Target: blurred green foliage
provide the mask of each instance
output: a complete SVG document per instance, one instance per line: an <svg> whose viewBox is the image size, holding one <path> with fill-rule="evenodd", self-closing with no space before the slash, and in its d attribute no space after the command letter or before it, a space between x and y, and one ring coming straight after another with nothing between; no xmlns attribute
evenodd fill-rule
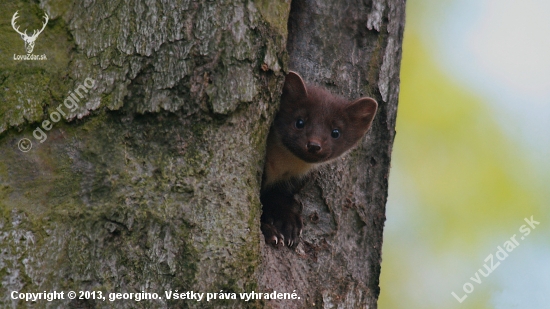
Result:
<svg viewBox="0 0 550 309"><path fill-rule="evenodd" d="M422 11L431 1L409 1L401 73L401 88L397 124L397 134L393 152L387 220L384 238L383 257L379 309L494 308L488 305L492 292L498 289L498 283L488 276L461 305L451 295L451 291L463 296L462 286L484 264L483 259L516 232L526 217L542 218L544 195L534 173L537 169L527 160L526 150L518 147L516 142L504 134L486 100L463 86L437 64L435 41L424 30L432 13L435 21L442 17L433 9ZM422 18L410 14L422 14ZM428 46L425 42L432 42L433 46Z"/></svg>

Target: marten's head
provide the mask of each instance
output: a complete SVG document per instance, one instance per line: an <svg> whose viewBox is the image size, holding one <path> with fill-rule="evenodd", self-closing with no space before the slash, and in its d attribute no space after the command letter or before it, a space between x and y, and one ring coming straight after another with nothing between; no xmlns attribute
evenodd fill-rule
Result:
<svg viewBox="0 0 550 309"><path fill-rule="evenodd" d="M291 71L286 77L282 95L280 109L275 119L275 128L283 144L297 157L308 163L319 163L331 160L336 158L351 148L363 137L370 127L377 111L377 103L373 98L365 97L352 101L336 96L321 88L312 86L308 87L297 73Z"/></svg>

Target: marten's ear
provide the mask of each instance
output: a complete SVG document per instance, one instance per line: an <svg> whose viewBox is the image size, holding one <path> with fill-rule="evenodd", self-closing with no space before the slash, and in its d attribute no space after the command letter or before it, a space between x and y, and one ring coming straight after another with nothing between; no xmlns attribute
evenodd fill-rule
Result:
<svg viewBox="0 0 550 309"><path fill-rule="evenodd" d="M357 129L364 131L363 135L369 129L376 114L378 105L376 101L372 98L368 97L363 97L351 103L346 109L349 118L352 119Z"/></svg>
<svg viewBox="0 0 550 309"><path fill-rule="evenodd" d="M284 102L295 102L304 99L308 97L306 86L303 80L298 73L289 70L289 74L286 76L283 89L282 100Z"/></svg>

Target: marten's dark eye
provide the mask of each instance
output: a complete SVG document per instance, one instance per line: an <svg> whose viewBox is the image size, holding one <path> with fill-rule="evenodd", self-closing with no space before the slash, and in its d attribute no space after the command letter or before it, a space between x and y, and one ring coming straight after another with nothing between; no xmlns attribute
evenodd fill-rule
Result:
<svg viewBox="0 0 550 309"><path fill-rule="evenodd" d="M298 119L295 124L295 126L297 129L301 129L304 128L305 124L304 120L300 119Z"/></svg>
<svg viewBox="0 0 550 309"><path fill-rule="evenodd" d="M334 129L331 134L331 137L336 139L337 138L340 136L340 131L338 129Z"/></svg>

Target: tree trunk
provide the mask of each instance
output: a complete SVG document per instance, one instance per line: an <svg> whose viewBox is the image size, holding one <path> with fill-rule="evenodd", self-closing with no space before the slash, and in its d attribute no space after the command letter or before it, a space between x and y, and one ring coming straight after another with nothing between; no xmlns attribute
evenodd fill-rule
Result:
<svg viewBox="0 0 550 309"><path fill-rule="evenodd" d="M45 11L50 21L37 39L33 54L48 56L46 61L22 61L0 56L0 273L0 308L262 308L376 308L385 202L399 86L399 68L404 17L404 0L342 1L314 0L246 1L137 0L127 1L43 1L39 4L8 0L0 13L1 20L11 20L17 10L20 29L40 29ZM295 250L265 246L259 227L260 208L259 193L267 132L277 108L286 69L298 71L309 82L316 83L346 97L372 96L378 100L380 109L370 132L354 151L314 173L298 197L304 207L303 240ZM0 25L2 55L26 54L22 39L7 22ZM239 300L241 292L296 292L296 300ZM12 298L22 293L64 291L63 300L29 302ZM160 300L109 300L109 293L157 293ZM204 292L202 300L168 299L165 292ZM68 291L102 291L82 298L68 299ZM220 292L235 293L237 300L219 299ZM217 294L207 302L207 293Z"/></svg>
<svg viewBox="0 0 550 309"><path fill-rule="evenodd" d="M298 199L302 203L305 225L302 244L297 248L296 253L264 247L262 254L264 260L261 281L262 287L280 290L296 289L305 300L301 302L289 301L279 308L303 308L315 306L322 308L375 308L379 292L382 233L384 223L391 150L393 140L399 87L399 70L405 6L404 1L347 1L293 0L289 20L289 34L287 47L290 61L289 67L303 75L306 80L323 86L350 99L368 96L376 98L379 103L379 110L370 132L357 149L319 171L302 191Z"/></svg>

